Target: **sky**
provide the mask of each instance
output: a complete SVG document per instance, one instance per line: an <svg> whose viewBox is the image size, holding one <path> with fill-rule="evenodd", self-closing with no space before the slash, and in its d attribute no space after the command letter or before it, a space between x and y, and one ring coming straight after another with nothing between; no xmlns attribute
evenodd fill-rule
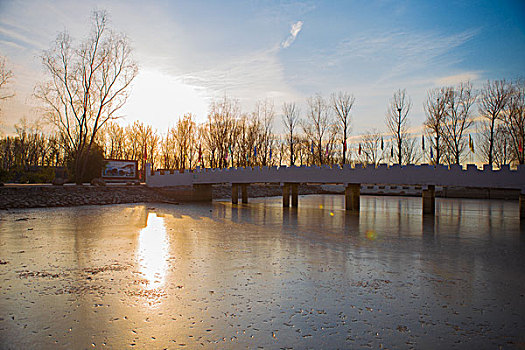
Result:
<svg viewBox="0 0 525 350"><path fill-rule="evenodd" d="M59 33L67 30L78 42L86 37L91 27L91 12L96 9L108 10L112 30L125 33L130 40L139 70L126 105L121 111L121 124L126 125L138 120L150 124L162 134L185 113L193 113L199 122L205 121L210 102L226 95L239 100L243 111L250 112L258 100L269 99L274 102L277 114L274 130L282 130L280 114L282 102L296 102L301 108L303 119L306 113L306 98L318 94L327 97L334 92L345 91L354 95L356 100L352 114L352 133L356 135L374 129L385 131L385 114L392 95L397 89L406 89L414 105L408 119L414 130L420 128L425 118L423 106L428 90L469 80L479 89L487 80L523 78L525 63L525 0L482 1L362 0L332 1L224 1L58 0L0 0L0 55L4 57L15 76L10 87L17 95L1 105L0 131L10 135L22 117L30 121L38 119L37 103L32 96L34 85L47 79L40 58L43 51L50 48Z"/></svg>

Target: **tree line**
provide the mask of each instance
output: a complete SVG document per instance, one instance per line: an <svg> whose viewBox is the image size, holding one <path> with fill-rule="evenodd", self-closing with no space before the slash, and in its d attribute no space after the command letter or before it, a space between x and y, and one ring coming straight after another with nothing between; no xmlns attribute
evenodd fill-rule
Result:
<svg viewBox="0 0 525 350"><path fill-rule="evenodd" d="M138 72L127 37L109 29L107 15L104 11L95 11L91 34L78 44L66 33L59 34L53 47L42 54L42 63L49 79L35 86L35 97L40 101L42 120L53 126L53 133L44 133L38 124L30 125L23 121L16 126L16 136L0 138L0 166L4 173L29 167L67 167L77 183L84 180L94 162L100 163L104 158L137 160L141 170L146 162L158 169L192 169L198 166L214 168L286 165L341 165L358 162L366 165L427 163L434 164L461 164L471 159L476 147L477 159L492 165L524 164L525 122L525 83L521 80L511 81L501 80L489 81L478 91L468 82L428 90L424 106L426 118L422 128L411 129L412 100L405 89L396 91L387 105L384 130L373 129L354 137L350 136L353 108L357 102L353 94L343 91L334 93L327 97L317 94L308 98L303 112L296 101L277 106L269 99L258 101L252 111L243 111L237 99L225 96L212 102L205 122L198 123L192 114L183 115L172 128L159 132L141 121L123 127L117 123L119 109L125 104L131 84ZM0 63L0 102L14 95L6 90L13 75L1 58ZM274 128L280 121L283 131L276 133Z"/></svg>
<svg viewBox="0 0 525 350"><path fill-rule="evenodd" d="M410 134L409 119L412 103L405 89L395 92L388 106L384 132L373 129L349 141L350 115L355 102L355 96L344 92L334 93L327 99L318 94L307 99L306 108L303 114L296 103L284 103L278 111L271 100L259 101L252 112L242 112L238 100L226 96L211 103L206 121L199 124L193 114L183 115L174 126L161 133L146 124L137 121L129 126L122 126L115 121L110 121L94 135L94 150L104 158L137 160L142 170L146 161L158 169L193 169L198 166L214 168L286 165L327 165L359 163L376 165L380 163L407 164L426 162L433 164L462 164L476 147L480 158L489 164L500 166L508 164L524 164L523 149L525 122L525 87L521 81L508 82L502 81L488 81L479 92L475 92L469 82L452 87L443 87L429 90L424 107L426 115L423 133ZM5 170L36 166L66 166L73 156L62 132L45 134L39 126L23 121L15 126L17 136L1 138L0 143L0 166ZM279 118L284 132L275 133L273 129Z"/></svg>

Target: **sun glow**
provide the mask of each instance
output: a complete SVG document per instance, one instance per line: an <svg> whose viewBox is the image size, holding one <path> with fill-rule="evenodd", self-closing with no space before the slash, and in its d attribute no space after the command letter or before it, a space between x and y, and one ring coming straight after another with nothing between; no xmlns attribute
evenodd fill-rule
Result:
<svg viewBox="0 0 525 350"><path fill-rule="evenodd" d="M151 290L161 287L165 282L168 267L169 247L169 242L164 222L164 218L158 216L154 213L148 213L147 224L141 231L139 235L138 258L139 270L147 281L146 289Z"/></svg>
<svg viewBox="0 0 525 350"><path fill-rule="evenodd" d="M125 105L122 110L124 117L125 124L130 124L137 120L153 126L161 133L166 131L168 127L175 125L176 121L186 113L191 113L195 115L198 121L204 121L206 116L208 105L208 100L203 89L190 85L186 84L180 79L161 72L157 70L141 69L139 74L134 81L131 93Z"/></svg>

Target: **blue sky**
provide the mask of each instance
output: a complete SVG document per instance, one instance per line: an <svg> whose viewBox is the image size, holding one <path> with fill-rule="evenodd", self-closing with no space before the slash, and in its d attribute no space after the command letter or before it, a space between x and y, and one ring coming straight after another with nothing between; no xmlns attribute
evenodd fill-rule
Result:
<svg viewBox="0 0 525 350"><path fill-rule="evenodd" d="M108 10L114 30L126 33L131 40L140 70L127 105L122 111L124 124L139 120L149 123L162 132L186 112L193 112L199 121L205 120L209 102L225 94L239 99L244 110L250 112L257 100L268 98L273 100L278 112L282 103L296 101L305 113L305 99L316 93L326 96L333 92L343 90L354 94L357 100L353 114L353 135L373 128L383 131L385 114L390 97L397 88L406 88L413 101L411 124L416 130L424 120L423 103L428 89L469 80L478 88L488 79L514 79L523 76L525 64L525 1L515 1L278 1L90 1L0 0L0 54L6 57L16 76L12 86L17 96L2 106L3 132L12 132L12 125L24 116L30 120L37 117L30 94L35 84L44 78L38 55L49 47L58 33L66 29L77 39L84 38L90 27L90 12L95 8ZM280 129L280 118L276 118L276 130Z"/></svg>

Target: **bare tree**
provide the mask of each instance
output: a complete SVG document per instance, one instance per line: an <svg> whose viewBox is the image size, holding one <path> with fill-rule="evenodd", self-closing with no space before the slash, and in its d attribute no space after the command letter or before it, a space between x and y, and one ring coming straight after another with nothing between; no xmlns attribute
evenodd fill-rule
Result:
<svg viewBox="0 0 525 350"><path fill-rule="evenodd" d="M377 166L383 159L384 152L381 148L382 136L376 129L368 131L361 137L361 155L358 151L358 160L362 163Z"/></svg>
<svg viewBox="0 0 525 350"><path fill-rule="evenodd" d="M178 166L179 170L186 169L191 169L195 163L194 158L196 154L195 138L196 124L194 120L192 114L187 114L183 116L185 117L179 119L175 133L174 137L176 141L176 145L178 153Z"/></svg>
<svg viewBox="0 0 525 350"><path fill-rule="evenodd" d="M163 169L173 169L175 166L175 154L176 144L174 135L177 133L174 127L170 127L167 131L165 137L161 139L160 146L161 160L160 164Z"/></svg>
<svg viewBox="0 0 525 350"><path fill-rule="evenodd" d="M318 95L312 97L307 100L308 105L307 120L301 125L309 142L311 142L311 146L315 152L312 152L312 164L320 165L325 163L326 158L323 153L323 146L328 143L332 142L330 135L330 129L333 125L331 118L330 111L325 101L322 96Z"/></svg>
<svg viewBox="0 0 525 350"><path fill-rule="evenodd" d="M0 102L4 102L3 101L14 96L14 92L11 92L7 89L10 82L13 77L13 73L12 72L8 67L5 59L1 55L0 58ZM1 104L0 106L0 113L1 111Z"/></svg>
<svg viewBox="0 0 525 350"><path fill-rule="evenodd" d="M408 124L407 117L411 109L412 105L410 98L406 93L406 89L402 90L395 92L388 108L386 119L386 124L388 129L392 134L393 143L397 153L396 153L398 164L403 164L403 153L404 142L407 138Z"/></svg>
<svg viewBox="0 0 525 350"><path fill-rule="evenodd" d="M63 155L57 143L56 136L47 136L38 122L30 123L23 117L14 125L16 132L16 136L12 137L8 136L0 140L0 176L6 176L11 181L28 181L32 182L36 181L41 182L49 179L53 172L46 171L38 168L62 165L63 159ZM41 175L33 176L37 172Z"/></svg>
<svg viewBox="0 0 525 350"><path fill-rule="evenodd" d="M279 152L279 156L278 165L281 166L282 166L285 156L285 140L283 140L280 136L278 142Z"/></svg>
<svg viewBox="0 0 525 350"><path fill-rule="evenodd" d="M435 150L433 163L438 164L441 162L443 145L442 143L444 128L446 121L446 110L447 102L450 92L450 88L440 88L431 90L427 94L427 99L424 105L425 113L427 118L424 123L426 129L431 138L431 147Z"/></svg>
<svg viewBox="0 0 525 350"><path fill-rule="evenodd" d="M261 128L258 137L257 150L257 155L260 160L259 164L266 167L269 163L270 151L272 148L274 140L272 130L273 122L275 115L274 105L272 101L265 99L267 100L259 101L256 104L255 110L253 114L254 120L257 120Z"/></svg>
<svg viewBox="0 0 525 350"><path fill-rule="evenodd" d="M331 96L331 101L332 107L338 119L339 127L341 131L342 137L342 164L346 164L346 160L347 140L350 127L350 113L353 106L355 102L355 97L347 92L340 92L338 93L333 93Z"/></svg>
<svg viewBox="0 0 525 350"><path fill-rule="evenodd" d="M480 98L480 104L479 111L484 121L486 131L483 135L483 142L487 145L483 148L486 148L486 156L488 164L491 165L494 163L493 154L495 139L495 134L497 123L501 120L503 112L507 104L511 94L511 85L504 80L498 80L496 81L488 81L481 91Z"/></svg>
<svg viewBox="0 0 525 350"><path fill-rule="evenodd" d="M404 164L414 164L420 162L422 155L420 151L420 146L418 141L419 137L407 135L406 139L403 143L403 154Z"/></svg>
<svg viewBox="0 0 525 350"><path fill-rule="evenodd" d="M524 153L525 141L525 82L523 81L518 81L513 84L512 92L505 109L504 118L504 124L506 127L510 145L511 151L513 155L513 160L520 164L525 164L525 157Z"/></svg>
<svg viewBox="0 0 525 350"><path fill-rule="evenodd" d="M44 104L47 118L56 126L66 142L68 150L73 158L76 182L81 183L85 172L89 153L95 142L97 134L106 123L119 117L117 113L126 101L130 84L137 74L138 68L131 56L131 48L126 37L111 31L108 27L108 17L105 11L96 11L93 15L93 25L90 36L75 48L72 39L66 32L59 34L53 48L43 53L42 61L50 80L37 86L35 94Z"/></svg>
<svg viewBox="0 0 525 350"><path fill-rule="evenodd" d="M313 158L311 152L311 144L306 135L302 134L300 134L297 138L296 148L295 151L296 157L295 161L299 160L299 165L312 165L313 163Z"/></svg>
<svg viewBox="0 0 525 350"><path fill-rule="evenodd" d="M137 133L140 123L136 120L132 125L128 125L125 129L125 138L124 142L125 146L124 150L124 158L131 160L137 160L141 161L144 157L144 147L140 143L138 131ZM141 162L138 163L141 165Z"/></svg>
<svg viewBox="0 0 525 350"><path fill-rule="evenodd" d="M137 121L135 121L132 125L127 128L126 131L128 150L128 154L127 158L133 160L137 160L140 168L141 173L143 173L145 168L145 163L150 163L153 170L160 163L159 156L160 137L151 126Z"/></svg>
<svg viewBox="0 0 525 350"><path fill-rule="evenodd" d="M299 121L299 109L294 102L292 103L284 103L282 108L283 114L283 123L287 134L286 141L288 143L289 151L290 157L289 155L290 166L295 165L295 159L294 146L297 142L297 136L295 135L295 131Z"/></svg>
<svg viewBox="0 0 525 350"><path fill-rule="evenodd" d="M221 100L213 101L210 106L210 111L208 115L207 130L207 144L210 154L210 166L223 168L228 166L228 159L229 153L233 152L232 147L235 147L235 138L236 124L240 114L239 102L226 96Z"/></svg>
<svg viewBox="0 0 525 350"><path fill-rule="evenodd" d="M495 128L494 136L493 153L493 158L494 164L498 167L509 164L512 160L513 155L512 152L510 135L509 135L507 127L502 123L498 123Z"/></svg>
<svg viewBox="0 0 525 350"><path fill-rule="evenodd" d="M125 150L125 129L118 124L114 122L106 123L106 127L104 128L105 134L105 157L112 159L123 159Z"/></svg>
<svg viewBox="0 0 525 350"><path fill-rule="evenodd" d="M476 96L472 89L472 85L468 82L459 84L458 86L449 90L446 109L446 121L443 134L447 152L448 164L460 164L460 160L463 153L468 147L467 132L474 123L470 116L472 107L476 100Z"/></svg>
<svg viewBox="0 0 525 350"><path fill-rule="evenodd" d="M233 151L236 158L236 162L237 166L249 166L254 165L254 157L252 157L252 151L257 144L257 140L260 127L258 119L254 119L246 114L242 114L236 125L235 136L236 134L235 141L236 140Z"/></svg>
<svg viewBox="0 0 525 350"><path fill-rule="evenodd" d="M14 93L7 91L5 91L13 77L13 73L12 72L8 67L6 61L4 57L0 56L0 101L3 100L7 99L14 96Z"/></svg>

